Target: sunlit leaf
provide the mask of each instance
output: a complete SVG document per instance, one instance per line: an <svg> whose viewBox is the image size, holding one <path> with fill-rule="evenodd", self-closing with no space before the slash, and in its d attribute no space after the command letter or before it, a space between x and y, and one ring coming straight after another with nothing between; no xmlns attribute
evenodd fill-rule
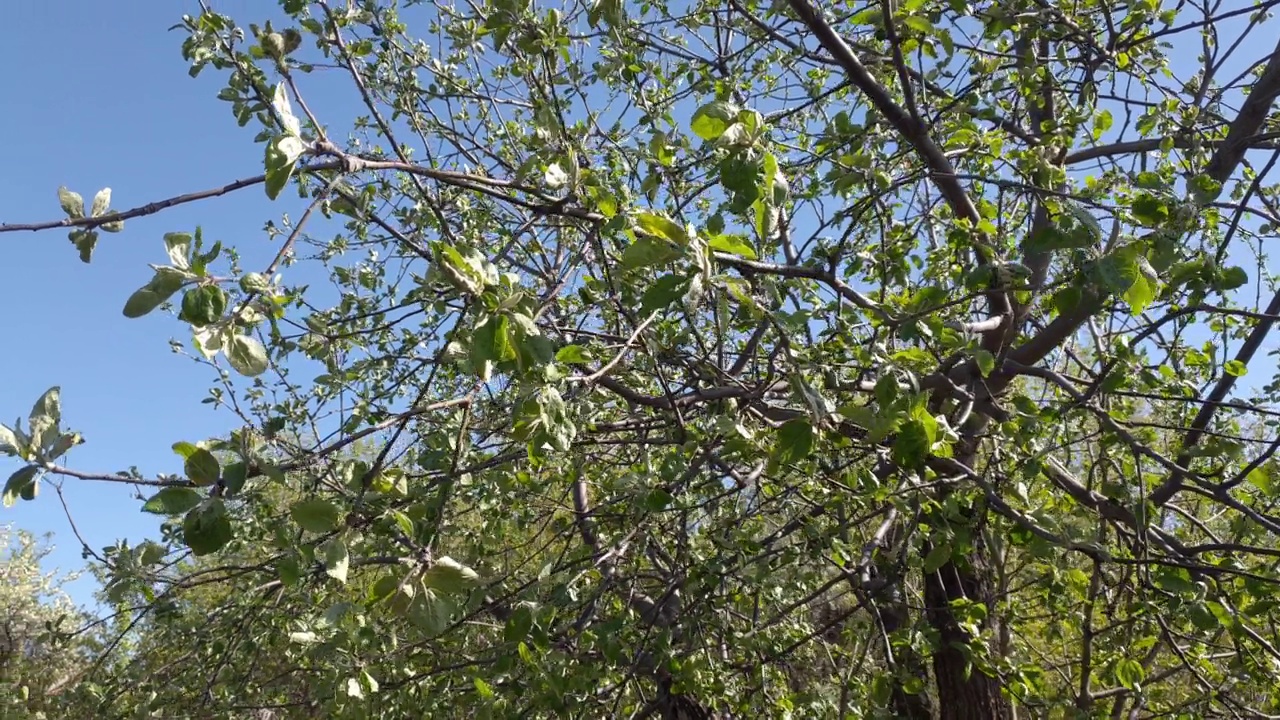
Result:
<svg viewBox="0 0 1280 720"><path fill-rule="evenodd" d="M154 514L173 516L185 513L200 504L204 499L204 495L192 488L178 487L167 487L162 489L146 501L142 507L143 511Z"/></svg>
<svg viewBox="0 0 1280 720"><path fill-rule="evenodd" d="M341 538L335 537L325 542L320 550L324 560L325 573L342 583L346 584L350 562L347 545Z"/></svg>
<svg viewBox="0 0 1280 720"><path fill-rule="evenodd" d="M61 208L67 214L70 219L80 219L84 217L84 203L81 195L68 189L64 186L58 188L58 195Z"/></svg>
<svg viewBox="0 0 1280 720"><path fill-rule="evenodd" d="M716 101L703 106L696 111L691 121L691 130L704 140L715 140L719 138L736 118L740 109L732 103Z"/></svg>
<svg viewBox="0 0 1280 720"><path fill-rule="evenodd" d="M269 368L269 361L265 348L259 340L253 336L236 334L230 340L225 350L228 361L237 372L248 377L254 377L261 374Z"/></svg>

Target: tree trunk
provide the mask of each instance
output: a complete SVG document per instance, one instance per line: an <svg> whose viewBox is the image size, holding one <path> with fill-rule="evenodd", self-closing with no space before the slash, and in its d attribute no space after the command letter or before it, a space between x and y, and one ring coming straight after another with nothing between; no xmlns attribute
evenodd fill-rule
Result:
<svg viewBox="0 0 1280 720"><path fill-rule="evenodd" d="M925 575L926 616L930 624L940 635L940 647L932 658L933 670L938 692L941 720L1010 720L1014 717L1011 703L1003 694L1000 680L985 674L967 660L966 652L960 648L975 640L956 620L951 603L956 600L980 601L987 605L989 623L994 616L994 608L988 551L975 534L972 553L966 561L946 563L935 572Z"/></svg>

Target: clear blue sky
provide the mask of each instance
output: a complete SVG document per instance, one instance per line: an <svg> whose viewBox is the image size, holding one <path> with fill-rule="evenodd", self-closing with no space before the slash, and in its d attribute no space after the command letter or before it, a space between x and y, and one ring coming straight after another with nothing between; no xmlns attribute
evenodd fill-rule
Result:
<svg viewBox="0 0 1280 720"><path fill-rule="evenodd" d="M55 189L63 183L89 200L101 186L113 188L113 207L122 209L261 172L261 146L252 142L253 129L236 127L227 104L214 99L225 78L212 69L193 81L180 54L183 31L166 32L185 13L199 12L195 1L138 0L124 3L9 0L5 17L12 30L0 46L0 93L8 106L0 116L0 134L8 138L0 184L0 222L30 222L60 218ZM103 234L92 265L83 265L63 232L0 235L0 285L4 302L4 352L0 352L0 422L26 416L33 401L49 386L62 385L65 423L84 434L88 443L72 451L65 462L79 470L111 472L136 464L146 475L182 469L168 447L177 440L197 440L227 431L236 421L199 403L212 379L207 369L168 352L167 339L184 335L186 327L163 313L130 322L119 312L129 293L151 277L146 263L162 261L162 233L204 226L205 237L235 243L252 266L261 268L277 249L261 230L263 222L295 206L269 203L258 187L230 196L167 210L155 216L130 221L122 234ZM124 536L134 543L157 529L157 519L142 514L128 486L70 481L64 483L70 512L88 545L96 550ZM0 520L37 533L53 532L57 548L51 563L65 571L81 567L80 550L55 494L47 489L37 501L1 511ZM307 76L308 100L322 117L350 119L351 88L336 74ZM215 0L214 7L245 25L275 14L276 4L262 0ZM94 584L83 580L72 589L76 601L89 603ZM19 466L15 460L0 461L0 481ZM1174 66L1185 77L1194 53ZM1254 49L1239 59L1258 57Z"/></svg>

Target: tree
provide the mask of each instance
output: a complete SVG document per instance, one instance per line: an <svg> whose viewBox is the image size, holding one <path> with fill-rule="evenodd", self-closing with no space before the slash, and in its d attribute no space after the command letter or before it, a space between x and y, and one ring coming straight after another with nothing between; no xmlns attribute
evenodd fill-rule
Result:
<svg viewBox="0 0 1280 720"><path fill-rule="evenodd" d="M224 437L176 444L186 476L99 475L57 464L79 436L62 431L58 392L47 393L0 447L24 461L5 487L6 500L32 499L44 475L151 486L145 509L172 517L163 538L113 555L109 590L132 620L96 676L101 717L189 708L211 715L401 717L410 715L632 717L1257 717L1280 712L1271 688L1279 664L1275 404L1280 382L1254 383L1280 304L1262 240L1275 232L1280 53L1261 42L1274 1L1165 8L1153 3L915 2L820 6L811 1L404 4L283 1L272 21L245 26L207 6L182 21L191 73L220 72L235 121L260 127L264 172L125 210L60 189L64 220L0 227L0 231L67 229L84 263L128 220L223 193L263 191L289 209L268 227L281 246L274 262L254 270L196 228L167 233L153 279L123 302L126 317L173 308L241 426ZM316 117L308 101L309 74L320 68L344 72L361 104L349 117ZM325 301L309 273L327 275L338 300Z"/></svg>
<svg viewBox="0 0 1280 720"><path fill-rule="evenodd" d="M0 561L0 689L0 717L41 717L49 707L46 694L57 691L86 664L94 647L84 642L84 635L78 631L87 620L84 612L74 606L62 587L75 577L42 570L41 565L51 550L46 541L22 531L14 532L10 525L0 526L0 547L5 552Z"/></svg>

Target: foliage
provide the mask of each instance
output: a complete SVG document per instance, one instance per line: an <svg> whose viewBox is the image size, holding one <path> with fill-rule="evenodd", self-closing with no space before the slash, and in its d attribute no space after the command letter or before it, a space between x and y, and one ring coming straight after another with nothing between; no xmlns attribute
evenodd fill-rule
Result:
<svg viewBox="0 0 1280 720"><path fill-rule="evenodd" d="M262 173L123 211L59 190L65 220L0 227L0 231L68 228L86 263L101 231L178 204L258 186L283 209L268 227L280 250L267 267L244 269L236 252L191 227L165 234L152 279L122 302L127 318L171 308L215 378L209 401L237 415L239 427L221 438L176 442L184 476L95 475L56 462L80 436L62 430L57 391L38 402L27 425L0 430L0 449L24 462L5 486L6 503L33 499L45 475L148 487L144 510L168 517L162 537L103 557L118 636L82 684L87 716L158 717L177 708L212 717L1015 717L1261 717L1278 714L1276 416L1280 380L1262 349L1280 309L1263 242L1280 222L1275 176L1280 54L1263 41L1275 1L1166 6L1154 3L912 2L815 6L811 1L346 3L282 0L270 23L244 25L208 6L181 21L190 74L218 73L235 122L260 129ZM314 116L315 72L344 72L358 104L347 118Z"/></svg>
<svg viewBox="0 0 1280 720"><path fill-rule="evenodd" d="M41 563L52 550L41 538L0 525L0 546L4 553L0 560L0 717L41 717L59 704L49 700L50 693L61 692L87 664L94 648L80 631L87 619L83 612L74 607L62 588L75 577L42 570Z"/></svg>

